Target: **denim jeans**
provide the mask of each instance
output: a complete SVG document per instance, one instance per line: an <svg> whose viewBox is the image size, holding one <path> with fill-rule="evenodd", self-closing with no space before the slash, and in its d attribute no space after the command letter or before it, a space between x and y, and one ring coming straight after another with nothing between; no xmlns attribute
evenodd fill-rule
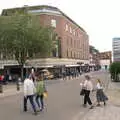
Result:
<svg viewBox="0 0 120 120"><path fill-rule="evenodd" d="M36 95L36 102L39 108L40 108L40 106L42 110L44 108L44 104L43 97L44 97L42 93L41 95ZM39 101L40 99L40 103ZM41 102L41 106L40 105Z"/></svg>
<svg viewBox="0 0 120 120"><path fill-rule="evenodd" d="M34 110L35 113L36 111L36 107L33 99L34 97L34 95L30 95L25 97L24 98L24 111L27 111L27 100L29 99L30 102L33 110Z"/></svg>

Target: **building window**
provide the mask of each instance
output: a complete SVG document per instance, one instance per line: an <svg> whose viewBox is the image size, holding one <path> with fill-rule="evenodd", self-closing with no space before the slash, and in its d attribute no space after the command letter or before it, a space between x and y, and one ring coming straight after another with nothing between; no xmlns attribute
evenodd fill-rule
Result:
<svg viewBox="0 0 120 120"><path fill-rule="evenodd" d="M0 58L1 59L3 59L3 53L1 51Z"/></svg>
<svg viewBox="0 0 120 120"><path fill-rule="evenodd" d="M67 45L70 46L69 39L68 35L67 38Z"/></svg>
<svg viewBox="0 0 120 120"><path fill-rule="evenodd" d="M70 26L70 33L72 33L72 28Z"/></svg>
<svg viewBox="0 0 120 120"><path fill-rule="evenodd" d="M79 34L80 39L82 36L83 38L82 34Z"/></svg>
<svg viewBox="0 0 120 120"><path fill-rule="evenodd" d="M66 43L69 47L69 43L67 38L66 41Z"/></svg>
<svg viewBox="0 0 120 120"><path fill-rule="evenodd" d="M79 51L78 53L78 60L79 58Z"/></svg>
<svg viewBox="0 0 120 120"><path fill-rule="evenodd" d="M69 50L67 48L67 59L69 56Z"/></svg>
<svg viewBox="0 0 120 120"><path fill-rule="evenodd" d="M66 23L65 30L66 31L68 31L68 25Z"/></svg>
<svg viewBox="0 0 120 120"><path fill-rule="evenodd" d="M79 52L79 58L81 58L81 52Z"/></svg>
<svg viewBox="0 0 120 120"><path fill-rule="evenodd" d="M74 51L74 58L76 58L76 55Z"/></svg>
<svg viewBox="0 0 120 120"><path fill-rule="evenodd" d="M12 56L15 61L15 54L12 55Z"/></svg>
<svg viewBox="0 0 120 120"><path fill-rule="evenodd" d="M72 57L72 50L71 52L71 59Z"/></svg>
<svg viewBox="0 0 120 120"><path fill-rule="evenodd" d="M77 39L77 43L76 46L78 50L79 48L79 41Z"/></svg>
<svg viewBox="0 0 120 120"><path fill-rule="evenodd" d="M74 52L72 52L72 58L74 58Z"/></svg>
<svg viewBox="0 0 120 120"><path fill-rule="evenodd" d="M71 47L73 47L72 37L71 40Z"/></svg>
<svg viewBox="0 0 120 120"><path fill-rule="evenodd" d="M53 19L51 21L51 26L56 28L56 21L57 20Z"/></svg>
<svg viewBox="0 0 120 120"><path fill-rule="evenodd" d="M7 59L7 56L5 52L2 57L3 59Z"/></svg>
<svg viewBox="0 0 120 120"><path fill-rule="evenodd" d="M74 28L73 33L74 37L76 35L75 30Z"/></svg>
<svg viewBox="0 0 120 120"><path fill-rule="evenodd" d="M76 32L76 36L78 37L78 32Z"/></svg>

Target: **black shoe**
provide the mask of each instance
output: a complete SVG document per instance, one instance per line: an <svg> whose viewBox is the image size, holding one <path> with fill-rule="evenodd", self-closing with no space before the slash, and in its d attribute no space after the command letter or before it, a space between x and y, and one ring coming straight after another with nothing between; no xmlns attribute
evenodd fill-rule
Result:
<svg viewBox="0 0 120 120"><path fill-rule="evenodd" d="M39 113L35 112L34 111L34 115L37 115Z"/></svg>
<svg viewBox="0 0 120 120"><path fill-rule="evenodd" d="M100 104L98 104L95 106L100 107Z"/></svg>
<svg viewBox="0 0 120 120"><path fill-rule="evenodd" d="M88 109L93 109L95 107L92 106Z"/></svg>
<svg viewBox="0 0 120 120"><path fill-rule="evenodd" d="M27 112L27 110L22 110L25 112Z"/></svg>
<svg viewBox="0 0 120 120"><path fill-rule="evenodd" d="M104 101L104 106L106 106L106 103Z"/></svg>
<svg viewBox="0 0 120 120"><path fill-rule="evenodd" d="M86 108L88 106L85 104L83 104L83 107Z"/></svg>

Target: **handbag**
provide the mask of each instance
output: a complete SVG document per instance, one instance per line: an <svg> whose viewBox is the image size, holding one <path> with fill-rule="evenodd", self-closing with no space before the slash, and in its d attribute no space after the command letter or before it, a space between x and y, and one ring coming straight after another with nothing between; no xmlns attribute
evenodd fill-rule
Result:
<svg viewBox="0 0 120 120"><path fill-rule="evenodd" d="M80 94L82 97L85 93L85 89L82 88L80 92Z"/></svg>
<svg viewBox="0 0 120 120"><path fill-rule="evenodd" d="M48 92L44 92L43 94L44 98L47 98L48 96Z"/></svg>

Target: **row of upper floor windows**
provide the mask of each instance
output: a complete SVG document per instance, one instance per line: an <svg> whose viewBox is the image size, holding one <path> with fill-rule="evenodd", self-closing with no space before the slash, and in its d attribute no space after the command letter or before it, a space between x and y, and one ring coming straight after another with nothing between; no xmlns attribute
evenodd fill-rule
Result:
<svg viewBox="0 0 120 120"><path fill-rule="evenodd" d="M72 58L79 59L77 58L81 59L85 59L89 57L88 56L87 53L84 53L84 54L81 52L72 51L68 49L67 50L67 56L65 57Z"/></svg>
<svg viewBox="0 0 120 120"><path fill-rule="evenodd" d="M67 37L65 41L67 42L65 44L70 47L75 48L80 48L78 49L83 48L81 49L85 48L87 49L88 48L89 50L89 44L88 44L81 40L75 40L70 37Z"/></svg>
<svg viewBox="0 0 120 120"><path fill-rule="evenodd" d="M65 27L65 31L70 33L73 34L73 35L78 37L82 37L83 35L79 33L76 29L71 27L70 25L66 24Z"/></svg>
<svg viewBox="0 0 120 120"><path fill-rule="evenodd" d="M118 45L120 45L120 41L113 41L113 46Z"/></svg>
<svg viewBox="0 0 120 120"><path fill-rule="evenodd" d="M83 36L82 34L81 34L77 31L67 24L65 26L65 31L70 33L74 35L74 36L78 36L79 38ZM51 19L51 26L55 28L56 28L57 24L57 21L55 19Z"/></svg>

